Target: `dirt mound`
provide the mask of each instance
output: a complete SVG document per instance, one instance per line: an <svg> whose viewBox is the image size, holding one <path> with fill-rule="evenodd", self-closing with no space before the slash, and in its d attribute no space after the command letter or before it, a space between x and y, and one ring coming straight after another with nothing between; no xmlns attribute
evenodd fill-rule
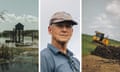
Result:
<svg viewBox="0 0 120 72"><path fill-rule="evenodd" d="M99 56L110 59L115 59L120 60L120 47L110 46L97 46L95 50L91 52L91 54Z"/></svg>

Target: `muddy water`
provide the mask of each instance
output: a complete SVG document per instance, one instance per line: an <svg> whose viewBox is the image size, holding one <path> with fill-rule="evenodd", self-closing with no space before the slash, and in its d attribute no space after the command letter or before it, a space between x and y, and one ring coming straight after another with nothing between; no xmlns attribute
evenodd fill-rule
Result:
<svg viewBox="0 0 120 72"><path fill-rule="evenodd" d="M37 59L33 57L25 56L27 57L23 56L24 57L21 56L16 58L15 57L14 61L6 63L4 63L0 64L0 72L38 72L38 64L36 63Z"/></svg>
<svg viewBox="0 0 120 72"><path fill-rule="evenodd" d="M38 62L37 58L38 60L37 56L36 58L32 56L24 55L26 56L18 56L13 59L13 61L5 63L3 63L1 64L0 62L0 72L38 72L38 64L37 60ZM7 38L0 38L0 45L4 44L5 40L10 40ZM30 42L32 41L28 38L29 39L25 39L25 42ZM15 44L10 45L9 43L10 48L11 47L15 47L13 45ZM35 44L35 48L38 48L38 45Z"/></svg>
<svg viewBox="0 0 120 72"><path fill-rule="evenodd" d="M12 63L8 63L0 64L0 72L38 72L38 68L37 64L28 63L26 62L27 63L19 62L14 62Z"/></svg>

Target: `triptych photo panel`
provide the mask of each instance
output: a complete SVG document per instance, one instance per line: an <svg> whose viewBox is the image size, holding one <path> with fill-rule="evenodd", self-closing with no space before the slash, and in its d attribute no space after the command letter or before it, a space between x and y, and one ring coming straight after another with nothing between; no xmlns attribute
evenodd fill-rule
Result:
<svg viewBox="0 0 120 72"><path fill-rule="evenodd" d="M40 37L41 35L40 44L40 71L43 72L80 72L80 45L81 47L80 40L80 1L78 0L45 0L41 0L40 7L40 26Z"/></svg>
<svg viewBox="0 0 120 72"><path fill-rule="evenodd" d="M120 37L120 32L119 30L120 26L119 22L120 24L119 18L120 20L119 14L120 16L120 1L118 0L82 0L82 58L82 72L119 72L120 70Z"/></svg>
<svg viewBox="0 0 120 72"><path fill-rule="evenodd" d="M38 15L39 9L38 4L39 6L38 0L0 0L0 72L39 72L39 29L38 24L39 26Z"/></svg>
<svg viewBox="0 0 120 72"><path fill-rule="evenodd" d="M120 26L120 0L0 0L0 72L120 72L120 30L119 32Z"/></svg>

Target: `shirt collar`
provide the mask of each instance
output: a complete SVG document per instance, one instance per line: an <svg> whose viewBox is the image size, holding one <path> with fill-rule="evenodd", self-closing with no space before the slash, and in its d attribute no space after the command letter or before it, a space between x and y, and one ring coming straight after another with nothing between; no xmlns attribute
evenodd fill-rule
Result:
<svg viewBox="0 0 120 72"><path fill-rule="evenodd" d="M60 50L52 45L53 44L48 44L47 46L53 53L57 55L58 54L60 53ZM69 56L73 56L73 53L71 51L67 49L67 55Z"/></svg>

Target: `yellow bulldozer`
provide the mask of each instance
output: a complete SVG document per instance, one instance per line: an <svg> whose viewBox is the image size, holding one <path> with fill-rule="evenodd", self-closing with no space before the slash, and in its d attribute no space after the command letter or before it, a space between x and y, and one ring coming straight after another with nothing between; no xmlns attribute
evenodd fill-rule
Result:
<svg viewBox="0 0 120 72"><path fill-rule="evenodd" d="M103 33L96 31L94 32L96 33L93 37L93 42L98 43L102 45L108 46L109 42L109 41L108 37L104 37L104 33Z"/></svg>

